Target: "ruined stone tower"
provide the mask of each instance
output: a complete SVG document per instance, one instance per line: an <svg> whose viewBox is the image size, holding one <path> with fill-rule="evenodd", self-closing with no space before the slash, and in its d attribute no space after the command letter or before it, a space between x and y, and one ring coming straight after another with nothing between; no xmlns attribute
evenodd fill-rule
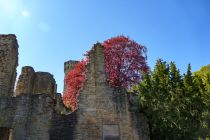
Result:
<svg viewBox="0 0 210 140"><path fill-rule="evenodd" d="M79 140L137 140L148 139L148 133L147 128L148 130L147 122L146 118L140 113L133 113L129 110L130 106L128 101L127 92L120 88L113 88L108 85L106 81L106 76L104 66L104 58L103 47L100 43L96 43L93 47L89 54L89 63L86 67L86 79L83 90L81 92L79 98L79 103L78 110L73 113L77 114L77 122L74 135L74 139ZM142 126L137 126L139 120L144 120Z"/></svg>
<svg viewBox="0 0 210 140"><path fill-rule="evenodd" d="M149 138L147 119L143 114L136 112L132 104L129 103L132 95L129 95L124 89L110 87L106 82L106 76L104 66L103 46L99 43L95 44L89 54L89 62L86 67L86 79L84 84L84 88L80 92L78 109L74 112L72 112L64 106L61 93L56 93L56 83L53 75L47 72L36 72L32 67L28 66L23 67L16 86L15 95L13 92L16 74L16 70L18 57L18 47L15 35L0 35L0 140L81 140L148 140ZM67 61L64 67L65 74L78 62L76 61Z"/></svg>
<svg viewBox="0 0 210 140"><path fill-rule="evenodd" d="M21 94L36 94L45 93L53 95L55 92L56 94L56 85L55 81L53 77L54 76L47 72L35 72L33 68L29 66L26 66L22 68L21 76L20 74L16 87L16 96L18 96Z"/></svg>
<svg viewBox="0 0 210 140"><path fill-rule="evenodd" d="M8 35L0 35L0 97L9 97L13 96L14 92L14 87L16 76L16 68L18 64L18 46L16 38L16 36L10 34Z"/></svg>
<svg viewBox="0 0 210 140"><path fill-rule="evenodd" d="M49 133L50 127L55 105L54 100L56 96L56 85L55 81L53 77L50 73L44 72L35 72L33 68L29 66L23 67L21 74L18 81L16 90L16 94L13 92L16 75L16 71L18 56L18 47L15 35L0 35L0 140L34 140L41 139L46 140L51 138Z"/></svg>

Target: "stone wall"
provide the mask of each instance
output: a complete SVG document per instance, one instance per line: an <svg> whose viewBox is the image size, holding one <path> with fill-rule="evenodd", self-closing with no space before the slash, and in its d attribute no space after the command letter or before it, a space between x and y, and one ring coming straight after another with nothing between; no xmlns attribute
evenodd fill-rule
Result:
<svg viewBox="0 0 210 140"><path fill-rule="evenodd" d="M14 91L14 87L16 76L16 68L18 64L18 46L16 38L16 36L14 35L8 34L10 35L0 35L0 97L9 97L13 96Z"/></svg>
<svg viewBox="0 0 210 140"><path fill-rule="evenodd" d="M17 83L16 92L16 96L17 97L13 96L13 92L16 74L16 70L18 57L18 47L15 35L0 35L0 132L0 139L3 140L39 140L46 140L51 139L50 131L55 117L56 116L62 121L66 121L66 119L63 119L61 114L69 114L71 113L62 103L60 94L56 94L56 83L54 79L52 74L45 72L35 72L33 68L29 66L22 67L22 71ZM64 126L65 129L68 126Z"/></svg>
<svg viewBox="0 0 210 140"><path fill-rule="evenodd" d="M139 140L140 139L145 140L145 139L149 139L149 125L148 125L149 123L147 117L141 112L139 112L140 108L139 110L138 97L138 96L135 92L133 93L127 93L129 102L129 109L131 116L132 124L133 128L135 128L137 133L138 133Z"/></svg>
<svg viewBox="0 0 210 140"><path fill-rule="evenodd" d="M126 91L120 88L113 88L106 84L106 77L104 67L103 47L98 43L94 45L94 46L89 55L89 63L86 68L86 79L83 90L81 92L79 98L79 104L78 109L75 113L77 114L77 122L75 131L74 135L76 140L95 140L106 139L112 138L118 140L118 139L123 140L145 140L149 139L148 135L145 138L145 135L140 135L141 131L138 131L134 123L137 123L137 121L132 121L132 118L144 118L143 114L138 114L139 116L136 117L136 113L129 111L129 104ZM148 134L148 127L144 122L142 127L145 129L145 134Z"/></svg>
<svg viewBox="0 0 210 140"><path fill-rule="evenodd" d="M8 130L12 130L10 134L4 135L0 134L0 138L12 136L12 140L46 140L58 138L58 136L62 136L59 132L65 131L61 134L65 139L70 136L69 131L73 132L70 126L71 126L72 122L76 122L74 115L68 115L71 113L64 105L62 101L61 94L55 93L55 87L56 83L53 77L50 73L42 72L35 72L33 68L29 66L22 67L21 75L19 77L16 89L16 97L0 97L0 130L1 128L7 132Z"/></svg>
<svg viewBox="0 0 210 140"><path fill-rule="evenodd" d="M33 89L33 87L35 76L35 72L33 68L29 66L24 66L26 67L23 67L20 75L16 86L16 90L15 92L16 96L19 96L21 94L27 94L32 93Z"/></svg>
<svg viewBox="0 0 210 140"><path fill-rule="evenodd" d="M35 72L33 68L29 66L26 66L22 68L22 71L19 77L16 87L16 96L18 96L21 94L39 94L44 93L54 95L52 94L56 93L56 84L55 80L51 74L47 72Z"/></svg>
<svg viewBox="0 0 210 140"><path fill-rule="evenodd" d="M28 66L22 68L21 74L19 77L16 89L16 97L0 97L0 128L8 128L8 130L12 130L10 135L11 135L13 140L25 140L50 139L50 135L49 132L51 125L52 116L55 109L55 87L56 83L52 75L48 73L44 72L35 72L33 68ZM2 135L0 135L1 140Z"/></svg>
<svg viewBox="0 0 210 140"><path fill-rule="evenodd" d="M52 99L48 94L41 94L39 95L34 95L30 96L26 95L22 95L17 97L4 97L0 98L0 127L3 127L12 129L12 136L13 140L30 140L45 139L45 140L49 139L49 132L53 110Z"/></svg>
<svg viewBox="0 0 210 140"><path fill-rule="evenodd" d="M69 71L74 67L74 65L78 63L80 61L70 60L68 62L67 60L64 64L64 71L65 77Z"/></svg>
<svg viewBox="0 0 210 140"><path fill-rule="evenodd" d="M62 115L58 113L56 113L54 112L52 117L50 131L49 130L50 136L50 140L75 140L75 134L74 136L75 130L75 129L77 122L77 115L78 114L74 113L67 115L62 114L64 115Z"/></svg>
<svg viewBox="0 0 210 140"><path fill-rule="evenodd" d="M45 93L53 95L55 92L56 94L57 86L53 77L54 76L47 72L36 72L35 74L35 78L33 88L33 94L36 94Z"/></svg>
<svg viewBox="0 0 210 140"><path fill-rule="evenodd" d="M89 55L89 63L86 67L86 78L84 86L80 93L79 100L79 109L72 113L69 109L64 106L61 94L56 93L56 83L52 74L45 72L35 72L33 68L29 66L23 67L16 88L16 96L13 96L13 88L15 81L18 52L18 47L15 35L0 35L0 132L0 139L25 140L74 140L106 140L110 139L121 140L145 140L149 139L147 119L142 113L136 113L133 109L132 104L129 104L129 99L132 99L130 95L128 99L127 91L120 88L113 88L106 84L106 76L104 66L103 46L99 43L95 44ZM65 74L78 62L76 61L68 61L65 65Z"/></svg>

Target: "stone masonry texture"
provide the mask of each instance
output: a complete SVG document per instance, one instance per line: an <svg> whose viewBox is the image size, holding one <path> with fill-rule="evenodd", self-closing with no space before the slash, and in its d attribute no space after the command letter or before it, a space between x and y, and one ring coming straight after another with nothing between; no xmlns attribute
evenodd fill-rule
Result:
<svg viewBox="0 0 210 140"><path fill-rule="evenodd" d="M126 90L119 88L111 88L106 82L106 76L104 66L103 46L99 43L95 44L89 54L89 62L86 66L86 78L83 89L80 92L78 109L74 112L72 112L64 106L61 94L56 92L56 82L52 74L45 72L37 72L30 66L23 67L17 82L15 93L14 92L14 87L16 75L16 68L18 64L18 46L16 36L11 34L9 35L0 35L0 140L149 140L149 130L147 120L143 113L137 113L135 102L136 96L135 94L127 93ZM64 64L64 72L67 73L79 61L72 61L70 60Z"/></svg>
<svg viewBox="0 0 210 140"><path fill-rule="evenodd" d="M23 94L32 93L33 89L33 87L35 76L35 72L33 68L29 66L24 66L26 67L23 67L17 83L16 88L16 96L20 96L18 95Z"/></svg>
<svg viewBox="0 0 210 140"><path fill-rule="evenodd" d="M16 68L18 64L18 46L17 42L16 37L15 35L10 34L8 35L0 35L0 97L9 97L13 96L14 92L14 87L16 76Z"/></svg>
<svg viewBox="0 0 210 140"><path fill-rule="evenodd" d="M93 46L93 48L89 54L89 63L86 68L86 79L83 90L81 92L79 98L79 105L78 109L75 113L77 114L77 122L74 137L75 140L100 140L106 137L105 133L109 133L109 130L103 130L105 129L109 129L116 132L120 136L114 135L109 137L113 137L113 139L126 140L145 140L149 139L148 130L147 120L144 115L129 111L130 105L128 101L127 92L120 88L113 88L108 85L106 81L106 78L104 66L103 46L99 42ZM141 127L134 124L141 121L141 120L146 122ZM144 134L141 134L143 131L144 129Z"/></svg>
<svg viewBox="0 0 210 140"><path fill-rule="evenodd" d="M19 77L16 87L16 96L18 96L21 94L42 94L40 93L52 94L56 92L56 84L55 80L51 74L46 72L35 72L33 68L29 66L26 66L22 68L22 71Z"/></svg>

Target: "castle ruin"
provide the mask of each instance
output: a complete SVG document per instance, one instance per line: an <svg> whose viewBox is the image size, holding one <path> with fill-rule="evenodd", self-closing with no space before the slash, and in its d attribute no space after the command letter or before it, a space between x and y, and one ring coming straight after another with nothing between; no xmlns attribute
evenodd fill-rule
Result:
<svg viewBox="0 0 210 140"><path fill-rule="evenodd" d="M53 75L47 72L36 72L32 67L28 66L23 67L17 83L15 93L14 91L14 87L16 76L16 68L18 64L18 44L15 35L0 35L0 140L81 140L149 140L149 131L147 119L143 114L136 111L135 99L134 95L128 93L123 89L110 87L106 82L106 76L104 66L103 46L99 43L95 44L89 55L89 62L86 67L86 78L84 87L80 92L78 108L74 113L64 106L62 99L62 95L56 91L56 83ZM64 69L65 75L78 61L69 61L64 63Z"/></svg>

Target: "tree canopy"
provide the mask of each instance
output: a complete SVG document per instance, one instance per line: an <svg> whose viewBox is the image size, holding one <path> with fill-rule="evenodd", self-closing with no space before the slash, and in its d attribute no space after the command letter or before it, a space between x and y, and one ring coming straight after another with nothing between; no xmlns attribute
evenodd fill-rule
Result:
<svg viewBox="0 0 210 140"><path fill-rule="evenodd" d="M210 86L210 82L203 82L202 77L198 76L198 74L193 75L191 71L191 67L189 63L186 74L181 75L174 62L168 63L164 61L159 59L156 64L154 70L144 75L144 79L139 85L136 90L139 92L139 98L140 110L144 112L148 117L150 122L151 130L151 139L170 139L175 140L180 139L188 139L209 138L210 132L210 92L206 87Z"/></svg>
<svg viewBox="0 0 210 140"><path fill-rule="evenodd" d="M118 36L109 39L103 42L104 50L105 64L105 68L107 76L107 80L110 85L116 87L123 87L128 88L135 84L136 84L141 80L141 76L142 72L147 72L148 68L146 61L147 56L146 55L146 51L147 51L146 47L139 44L125 36Z"/></svg>

